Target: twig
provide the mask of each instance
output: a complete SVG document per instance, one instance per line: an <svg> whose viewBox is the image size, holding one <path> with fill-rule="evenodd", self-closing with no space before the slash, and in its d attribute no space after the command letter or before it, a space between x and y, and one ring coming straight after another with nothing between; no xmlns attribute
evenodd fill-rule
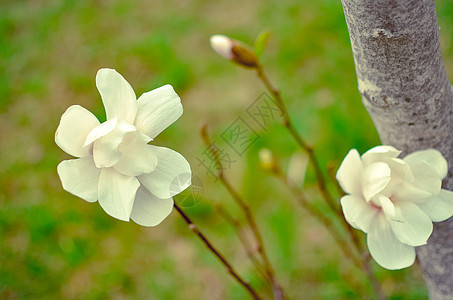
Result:
<svg viewBox="0 0 453 300"><path fill-rule="evenodd" d="M284 293L283 289L277 281L275 276L275 272L265 251L263 239L256 222L253 214L248 205L235 190L224 175L223 166L220 160L218 149L213 146L207 131L207 126L205 123L200 130L202 140L208 148L217 166L217 177L221 183L226 189L236 203L243 211L247 221L255 238L260 256L262 257L266 273L271 283L275 300L284 300Z"/></svg>
<svg viewBox="0 0 453 300"><path fill-rule="evenodd" d="M257 76L263 83L267 89L273 96L282 111L282 123L284 127L288 130L290 134L296 142L303 150L307 152L310 161L314 169L317 182L319 188L324 198L330 209L341 216L342 215L336 202L330 194L327 189L326 182L316 155L313 149L303 138L298 132L294 126L290 117L288 111L282 98L279 90L272 85L265 73L264 69L260 63L256 68Z"/></svg>
<svg viewBox="0 0 453 300"><path fill-rule="evenodd" d="M221 262L227 269L228 273L241 285L245 288L252 298L256 300L260 300L262 299L249 283L244 280L235 270L232 266L227 260L212 244L207 238L206 236L202 234L198 228L176 203L174 205L175 208L187 224L190 230L195 233L204 244Z"/></svg>
<svg viewBox="0 0 453 300"><path fill-rule="evenodd" d="M373 272L371 268L370 261L370 256L368 252L365 252L363 256L362 257L362 263L364 272L365 272L370 280L371 285L375 292L378 299L379 300L385 300L386 298L385 294L384 293L381 288L380 284Z"/></svg>
<svg viewBox="0 0 453 300"><path fill-rule="evenodd" d="M274 297L276 300L280 300L284 299L284 294L281 286L277 282L275 277L275 273L268 258L265 250L264 245L263 239L250 208L242 199L239 195L233 188L229 182L225 177L222 171L222 175L218 178L222 184L228 191L237 204L241 207L244 212L247 221L255 237L258 247L258 251L262 257L266 272L272 284L274 293Z"/></svg>
<svg viewBox="0 0 453 300"><path fill-rule="evenodd" d="M324 214L313 206L307 199L301 189L296 186L291 184L283 173L278 165L274 172L276 176L281 179L285 186L289 189L300 205L323 224L334 239L346 257L351 259L355 266L366 274L376 295L379 300L385 299L385 297L378 281L371 269L369 262L370 261L361 256L359 260L350 249L346 243L341 237L342 234L331 220ZM361 255L359 239L353 239L355 248ZM349 233L350 226L346 224Z"/></svg>
<svg viewBox="0 0 453 300"><path fill-rule="evenodd" d="M278 89L273 86L264 71L264 69L260 63L256 68L257 75L272 95L282 110L282 122L284 127L286 127L290 134L300 147L307 152L310 161L314 169L318 186L325 201L331 210L339 217L340 221L347 232L355 247L360 254L364 252L360 243L357 236L349 224L348 224L343 216L341 209L328 191L325 178L323 174L319 163L313 148L307 143L294 127L284 102ZM376 293L380 300L383 294L380 286L370 268L367 262L360 261L358 265L356 260L355 265L364 271L368 276ZM323 214L308 207L308 210L316 216L327 227L334 228L330 220L326 218ZM335 233L332 234L334 238L346 254L350 251L348 249L343 240L338 239ZM340 194L342 194L342 189Z"/></svg>
<svg viewBox="0 0 453 300"><path fill-rule="evenodd" d="M222 218L234 229L235 233L239 240L247 255L256 269L260 274L266 278L267 274L263 272L261 263L256 256L253 247L250 242L246 237L238 221L231 216L223 207L217 206L216 208Z"/></svg>
<svg viewBox="0 0 453 300"><path fill-rule="evenodd" d="M279 179L281 179L284 184L289 190L300 206L306 210L323 224L334 239L347 258L350 258L356 267L360 268L360 262L355 255L350 249L346 243L341 237L341 233L331 220L325 214L320 211L308 201L304 193L296 186L291 184L287 179L285 175L279 170L276 174Z"/></svg>

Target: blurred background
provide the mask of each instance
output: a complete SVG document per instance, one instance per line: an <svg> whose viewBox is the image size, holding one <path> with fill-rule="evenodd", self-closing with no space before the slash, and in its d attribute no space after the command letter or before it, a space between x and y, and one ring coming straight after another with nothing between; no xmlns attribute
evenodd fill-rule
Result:
<svg viewBox="0 0 453 300"><path fill-rule="evenodd" d="M219 205L242 221L241 214L225 190L201 164L205 149L199 137L200 120L207 121L214 140L232 160L225 171L228 177L254 211L279 280L291 299L363 299L372 292L362 276L342 254L331 237L317 221L298 207L285 186L259 167L258 152L262 147L274 151L285 172L289 167L291 157L300 151L276 118L261 128L247 113L265 91L253 72L234 65L214 53L209 45L210 34L225 34L251 44L261 31L269 31L271 37L262 59L270 78L281 90L297 129L316 150L324 170L329 163L336 167L351 147L362 152L380 143L378 137L360 100L347 30L340 1L330 0L172 1L113 0L19 1L1 0L0 9L0 299L247 299L248 295L228 276L223 267L201 244L175 211L156 228L146 228L111 218L97 204L90 204L64 191L56 172L57 163L70 157L54 144L54 133L62 114L70 105L79 104L94 112L101 121L105 121L105 113L94 81L97 70L102 67L116 68L131 84L138 95L167 83L173 85L183 101L184 115L154 140L154 144L169 147L183 154L191 163L202 197L184 204L187 194L176 198L201 229L231 261L243 276L264 295L270 292L260 274L255 271L232 228L214 208ZM389 272L372 263L385 292L393 299L426 299L427 295L418 265L405 270ZM443 54L447 71L453 79L453 7L449 0L437 0ZM240 118L253 129L254 142L239 154L227 144L223 135ZM303 185L313 201L319 201L312 170L308 168ZM295 167L303 174L304 167Z"/></svg>

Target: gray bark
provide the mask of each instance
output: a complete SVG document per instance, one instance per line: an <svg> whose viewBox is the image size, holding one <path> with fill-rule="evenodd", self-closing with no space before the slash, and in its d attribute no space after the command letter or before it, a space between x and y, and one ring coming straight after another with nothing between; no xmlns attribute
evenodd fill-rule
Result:
<svg viewBox="0 0 453 300"><path fill-rule="evenodd" d="M359 89L363 102L375 125L383 144L393 145L407 153L420 149L433 148L440 150L449 162L449 174L444 183L444 188L453 189L453 149L451 141L453 91L445 71L440 48L439 31L434 0L342 0L346 21L348 26L356 69ZM423 271L423 275L429 290L430 299L453 299L453 217L445 222L435 223L434 231L427 245L417 248L417 256Z"/></svg>

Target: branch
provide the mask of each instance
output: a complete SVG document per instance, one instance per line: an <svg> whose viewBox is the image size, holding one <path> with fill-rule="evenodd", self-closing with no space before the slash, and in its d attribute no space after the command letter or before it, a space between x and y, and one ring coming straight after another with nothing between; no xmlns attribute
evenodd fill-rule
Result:
<svg viewBox="0 0 453 300"><path fill-rule="evenodd" d="M257 244L260 255L263 260L265 271L271 283L274 295L274 299L279 300L284 300L284 292L282 287L277 281L274 270L265 250L263 238L261 233L255 220L255 218L250 208L247 204L233 187L227 179L223 171L224 169L220 159L218 150L212 143L207 131L207 125L205 124L201 127L200 132L201 136L204 143L209 150L213 159L217 166L217 177L222 185L223 185L235 202L242 210L245 216L247 222L253 234Z"/></svg>
<svg viewBox="0 0 453 300"><path fill-rule="evenodd" d="M451 144L451 135L452 127L451 116L453 93L445 71L440 50L439 29L434 2L433 0L342 0L345 16L349 31L358 81L358 86L363 102L375 125L383 144L389 144L403 150L404 154L420 149L433 148L440 150L450 163L449 174L444 183L446 188L453 189L453 148ZM417 248L417 253L429 291L431 299L453 299L453 240L450 236L453 232L453 219L443 222L434 224L434 231L427 245Z"/></svg>
<svg viewBox="0 0 453 300"><path fill-rule="evenodd" d="M203 243L221 262L225 266L229 273L239 284L243 286L253 299L260 300L261 298L257 293L235 270L232 266L227 260L212 244L201 232L198 228L175 202L174 206L177 211L188 225L190 230L196 234Z"/></svg>
<svg viewBox="0 0 453 300"><path fill-rule="evenodd" d="M314 150L299 133L293 124L281 94L280 90L273 86L266 74L262 65L260 64L256 66L257 75L269 92L270 92L282 111L282 124L287 129L291 136L302 149L308 154L309 160L314 169L318 187L323 197L331 210L336 213L342 218L342 214L337 204L336 200L333 199L327 188L326 181L317 157Z"/></svg>
<svg viewBox="0 0 453 300"><path fill-rule="evenodd" d="M327 231L338 245L345 257L351 260L355 267L363 271L368 278L375 293L377 299L382 300L386 298L377 279L371 269L369 259L363 256L361 247L359 242L355 235L352 233L351 228L348 224L344 224L356 250L362 255L359 260L351 250L348 243L341 237L342 233L339 227L324 213L318 209L311 203L309 202L302 189L290 183L285 175L281 170L280 166L276 164L275 174L288 189L301 207L323 224Z"/></svg>
<svg viewBox="0 0 453 300"><path fill-rule="evenodd" d="M221 217L234 229L235 233L239 240L247 255L251 261L255 268L263 277L267 278L267 274L265 274L262 270L261 262L256 258L254 248L251 244L247 237L246 233L242 229L239 221L234 218L221 206L217 206L216 209Z"/></svg>

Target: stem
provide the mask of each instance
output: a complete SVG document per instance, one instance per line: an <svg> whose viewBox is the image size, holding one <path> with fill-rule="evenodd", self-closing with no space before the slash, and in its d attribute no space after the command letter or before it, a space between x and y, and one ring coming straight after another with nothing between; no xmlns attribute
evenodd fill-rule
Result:
<svg viewBox="0 0 453 300"><path fill-rule="evenodd" d="M362 247L356 235L344 218L340 208L327 189L326 181L314 150L303 138L298 132L293 124L279 90L273 86L265 73L264 68L259 64L256 68L257 75L272 95L282 110L282 125L286 127L290 134L299 146L307 152L310 161L314 169L318 186L325 201L331 210L338 216L343 226L347 231L349 237L352 241L355 248L359 253L362 253ZM357 268L361 269L368 277L378 299L380 300L385 298L379 283L371 269L368 260L357 260L349 249L344 240L340 238L340 234L335 226L329 218L319 211L307 201L302 191L288 182L286 177L278 166L277 173L296 198L301 206L305 208L308 212L317 218L326 227L345 255L346 257L350 257Z"/></svg>
<svg viewBox="0 0 453 300"><path fill-rule="evenodd" d="M239 195L234 189L226 178L222 172L218 177L220 181L230 194L234 200L241 208L244 212L247 221L252 231L257 243L258 247L258 251L263 260L264 265L265 267L266 273L270 280L273 288L274 296L275 300L280 300L284 299L284 294L281 286L277 282L275 277L275 273L265 250L262 236L259 230L252 212L251 212L250 208L242 199Z"/></svg>
<svg viewBox="0 0 453 300"><path fill-rule="evenodd" d="M384 293L381 288L380 284L373 272L371 268L370 261L370 257L369 253L365 253L362 260L362 267L364 271L367 275L374 290L378 299L381 300L385 300L386 298Z"/></svg>
<svg viewBox="0 0 453 300"><path fill-rule="evenodd" d="M262 299L254 289L252 288L250 284L245 281L235 270L232 266L227 260L212 244L207 238L206 236L202 234L198 228L175 202L174 206L177 211L188 225L189 229L196 234L203 243L221 262L226 268L228 272L238 283L244 287L253 299L258 300Z"/></svg>
<svg viewBox="0 0 453 300"><path fill-rule="evenodd" d="M350 249L346 243L341 237L342 233L329 218L310 203L301 189L291 184L281 170L281 169L277 164L275 172L276 176L281 179L284 184L290 191L296 199L299 204L323 224L336 242L346 257L351 259L355 266L366 274L376 295L379 300L385 299L385 297L378 281L371 269L369 264L369 260L364 258L362 255L360 260ZM354 234L349 235L352 239L356 250L361 254L361 247L358 240ZM348 233L352 233L351 228L347 223L346 228L348 229Z"/></svg>
<svg viewBox="0 0 453 300"><path fill-rule="evenodd" d="M282 110L282 125L286 127L290 134L296 142L303 150L307 152L310 161L314 169L317 180L318 187L325 201L329 207L339 218L348 235L357 251L361 254L363 250L359 240L353 229L347 222L343 216L341 209L331 195L327 189L326 181L314 150L304 139L298 132L293 124L279 90L272 85L266 74L261 64L256 67L257 75L272 95ZM295 193L296 198L299 198L299 203L324 224L346 256L352 254L343 240L338 237L336 228L330 220L308 203L302 193L302 191ZM383 293L377 280L371 270L368 261L358 261L353 259L355 265L366 273L378 298L382 300ZM286 176L281 174L286 185L294 192L294 187L286 180ZM339 192L342 194L343 192L340 188ZM338 185L333 177L332 180Z"/></svg>
<svg viewBox="0 0 453 300"><path fill-rule="evenodd" d="M292 137L296 142L303 150L307 152L310 161L314 169L317 182L319 188L326 202L332 211L342 216L342 214L336 202L330 194L327 189L326 182L316 155L313 149L303 138L297 131L293 124L283 100L280 91L272 85L267 76L261 64L256 67L257 76L263 83L267 89L273 96L282 111L282 122L283 126L287 129Z"/></svg>
<svg viewBox="0 0 453 300"><path fill-rule="evenodd" d="M250 242L245 236L241 227L238 221L231 216L227 211L220 206L218 206L217 209L221 217L224 218L227 223L231 225L235 232L240 242L252 263L258 272L265 277L267 276L261 268L261 262L257 258L254 252L253 247Z"/></svg>
<svg viewBox="0 0 453 300"><path fill-rule="evenodd" d="M226 189L236 203L242 210L254 236L258 247L258 251L263 260L265 270L273 289L274 299L279 300L284 300L284 293L283 289L277 281L275 276L275 272L265 250L263 239L256 222L253 214L248 205L235 190L224 175L222 164L219 157L219 152L211 143L207 130L206 125L201 128L201 136L205 144L208 148L217 166L217 177L221 183Z"/></svg>
<svg viewBox="0 0 453 300"><path fill-rule="evenodd" d="M308 201L305 195L302 190L288 182L286 177L279 168L276 173L277 177L282 180L282 181L297 201L300 206L306 210L323 224L334 239L347 258L350 258L356 267L360 268L360 262L355 255L350 249L346 243L341 237L341 233L332 221L324 214L320 211Z"/></svg>

